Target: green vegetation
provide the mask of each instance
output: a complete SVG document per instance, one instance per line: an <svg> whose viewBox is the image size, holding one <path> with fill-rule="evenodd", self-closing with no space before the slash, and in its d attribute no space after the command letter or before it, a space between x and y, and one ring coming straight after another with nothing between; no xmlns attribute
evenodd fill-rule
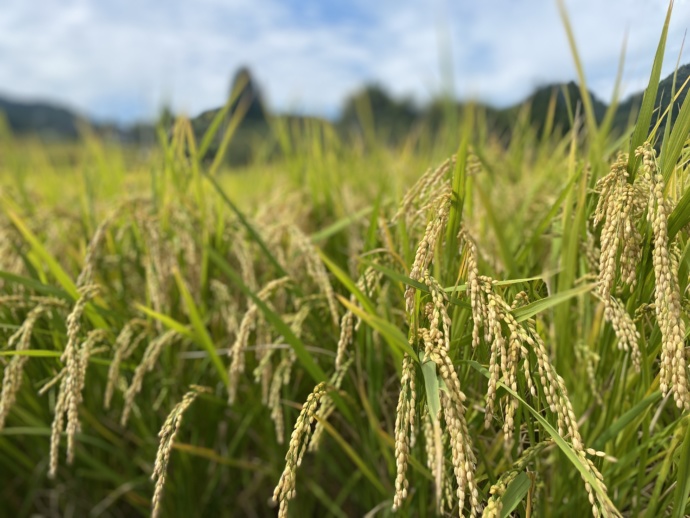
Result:
<svg viewBox="0 0 690 518"><path fill-rule="evenodd" d="M438 104L439 122L425 121L407 135L380 134L377 115L361 101L348 116L360 130L346 139L330 122L265 116L264 122L278 151L259 141L245 167L228 169L224 159L251 104L236 87L224 109L206 115L205 130L184 118L158 128L159 146L146 153L109 143L88 132L79 144L40 144L0 131L0 329L4 345L0 350L0 500L4 512L16 516L337 516L494 516L683 516L690 512L690 453L688 371L690 229L690 101L684 101L671 125L665 109L654 113L655 89L641 101L637 125L616 134L611 123L618 108L593 102L580 78L581 109L568 112L572 125L557 127L558 97L552 94L537 129L524 109L513 120L508 141L491 129L492 115L485 107ZM666 27L649 84L657 85Z"/></svg>

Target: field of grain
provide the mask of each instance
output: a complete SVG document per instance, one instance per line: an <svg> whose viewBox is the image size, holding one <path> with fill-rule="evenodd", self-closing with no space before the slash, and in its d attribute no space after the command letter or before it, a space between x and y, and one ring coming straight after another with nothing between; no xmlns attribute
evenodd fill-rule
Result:
<svg viewBox="0 0 690 518"><path fill-rule="evenodd" d="M674 124L651 125L664 36L636 124L624 135L611 135L606 120L598 126L587 102L574 115L573 130L562 136L547 119L539 135L519 116L509 143L493 134L479 108L448 114L446 124L429 139L421 127L399 146L377 140L375 121L363 122L361 136L344 139L325 121L293 126L277 117L271 127L280 153L235 171L225 168L222 155L207 157L213 134L196 143L189 121L181 117L155 148L142 152L104 142L86 133L79 146L17 140L4 130L0 141L0 376L0 515L17 517L414 516L683 516L690 511L690 403L688 368L690 237L690 103L686 100Z"/></svg>

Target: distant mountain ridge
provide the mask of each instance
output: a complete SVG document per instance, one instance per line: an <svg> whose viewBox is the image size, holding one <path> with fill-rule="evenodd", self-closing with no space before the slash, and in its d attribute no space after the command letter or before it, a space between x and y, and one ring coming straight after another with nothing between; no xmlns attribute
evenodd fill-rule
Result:
<svg viewBox="0 0 690 518"><path fill-rule="evenodd" d="M72 139L78 137L78 127L83 118L67 108L44 102L18 102L0 98L0 111L4 116L11 130L16 134L22 134L33 133L43 137L52 138L65 138Z"/></svg>
<svg viewBox="0 0 690 518"><path fill-rule="evenodd" d="M538 124L543 121L552 92L557 88L558 92L555 121L568 121L569 117L563 115L569 110L562 90L566 90L571 103L571 110L582 101L578 86L575 82L571 82L566 85L561 84L551 85L539 89L520 105L526 102L531 102L533 123ZM652 117L651 125L654 126L669 105L674 87L673 80L676 76L675 89L676 94L690 76L690 63L679 67L676 71L659 82L655 103L655 107L660 108ZM613 117L612 126L614 130L621 130L631 123L639 110L644 96L644 90L629 96L619 104ZM598 122L602 122L609 106L590 92L595 117ZM673 104L671 115L672 123L677 117L680 109L687 95L688 88L685 88ZM661 131L663 131L664 120L661 126ZM565 129L569 129L569 124L567 124Z"/></svg>
<svg viewBox="0 0 690 518"><path fill-rule="evenodd" d="M387 135L404 134L417 122L426 121L433 127L442 111L438 102L434 102L420 109L415 107L411 101L395 99L379 86L370 85L349 97L345 102L340 117L335 123L337 127L346 132L358 124L358 103L363 97L367 97L371 116L379 128L384 128ZM36 103L18 102L0 98L0 108L13 132L18 135L33 134L50 139L74 139L78 137L80 124L87 121L81 116L66 108L48 103ZM572 117L582 100L578 85L572 81L566 84L551 84L536 89L527 99L508 108L498 109L487 106L487 112L499 127L508 127L522 109L529 105L529 122L541 133L553 96L555 96L553 127L565 132L570 129ZM242 67L235 76L231 91L241 83L242 90L227 115L224 124L228 124L231 117L240 106L246 112L235 136L246 144L253 137L261 136L267 129L268 114L261 97L260 89L253 80L248 69ZM88 123L97 131L114 136L121 140L133 142L152 141L153 125L139 124L124 129L112 124L107 125ZM643 97L643 91L630 96L619 104L612 123L613 131L624 129L638 110ZM658 117L668 105L673 87L673 73L660 82L656 102L662 108L653 119L652 124L656 123ZM206 111L191 120L196 134L201 137L221 108ZM601 123L609 106L590 92L595 118ZM676 92L690 76L690 64L685 64L676 71ZM674 121L687 94L687 87L674 104L672 115ZM303 117L287 115L294 120ZM145 134L150 136L145 139L140 138ZM232 146L239 150L242 146Z"/></svg>

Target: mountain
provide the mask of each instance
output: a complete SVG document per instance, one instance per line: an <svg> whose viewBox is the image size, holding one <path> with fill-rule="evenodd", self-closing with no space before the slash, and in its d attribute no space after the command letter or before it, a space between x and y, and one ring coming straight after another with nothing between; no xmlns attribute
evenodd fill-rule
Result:
<svg viewBox="0 0 690 518"><path fill-rule="evenodd" d="M572 81L566 84L553 84L539 88L519 106L528 105L530 110L529 121L540 135L544 129L551 103L555 100L553 116L554 129L565 133L571 129L571 121L576 114L578 109L582 110L582 97L579 86ZM598 123L602 122L606 113L608 106L596 97L593 93L589 91L595 118Z"/></svg>
<svg viewBox="0 0 690 518"><path fill-rule="evenodd" d="M396 140L409 133L410 129L422 113L414 105L411 100L407 99L398 100L388 95L384 88L376 83L365 87L347 98L337 125L344 131L363 134L373 130L387 140Z"/></svg>
<svg viewBox="0 0 690 518"><path fill-rule="evenodd" d="M567 114L568 105L572 111L582 100L578 86L573 81L566 85L560 84L552 85L539 89L525 101L531 105L531 120L535 127L540 128L547 110L550 95L556 91L558 96L554 121L565 123L563 130L570 130L569 118ZM668 76L659 83L655 103L656 110L651 120L650 129L656 125L660 116L668 109L672 96L672 92L678 92L690 76L690 63L678 68L675 74L675 90L674 86L674 73ZM632 95L618 105L612 121L612 128L614 132L622 131L634 122L641 105L645 92L640 92ZM595 116L598 122L602 121L609 106L599 100L590 92ZM673 104L670 121L675 122L681 107L687 95L688 88L684 88ZM662 135L667 120L664 119L657 134ZM564 91L567 91L570 104L565 99Z"/></svg>
<svg viewBox="0 0 690 518"><path fill-rule="evenodd" d="M655 107L662 107L652 116L651 126L656 125L659 117L667 109L672 98L672 91L677 93L690 76L690 64L686 64L678 68L675 74L676 79L674 88L674 73L668 76L659 83L658 89L655 102ZM643 91L633 95L620 105L614 121L614 125L625 125L638 111L643 98ZM674 103L671 113L671 121L675 122L681 107L687 95L688 88L685 88ZM664 127L666 123L665 119L660 126L659 134L663 134Z"/></svg>
<svg viewBox="0 0 690 518"><path fill-rule="evenodd" d="M250 162L254 158L253 153L257 152L257 144L266 141L270 131L267 112L264 106L263 97L260 89L247 67L243 67L238 70L233 79L228 94L233 101L230 106L222 121L221 126L209 148L207 156L214 156L219 147L229 125L233 124L233 119L239 118L239 123L227 150L226 155L233 164L242 164ZM198 143L200 141L222 108L207 110L191 120L192 127Z"/></svg>
<svg viewBox="0 0 690 518"><path fill-rule="evenodd" d="M16 135L31 134L36 134L44 138L51 138L58 139L62 138L73 139L77 137L79 125L83 120L80 116L65 108L46 103L28 103L12 101L0 98L0 113L3 113L10 128Z"/></svg>
<svg viewBox="0 0 690 518"><path fill-rule="evenodd" d="M335 126L343 135L362 134L372 130L376 136L390 142L398 142L417 128L427 128L433 133L442 125L449 110L462 111L463 104L447 100L438 100L419 108L410 100L393 98L380 85L369 85L347 98ZM237 164L247 163L257 157L252 154L261 153L268 155L275 152L276 145L271 136L268 112L263 101L261 90L248 69L244 66L234 75L228 95L233 100L221 123L221 127L209 148L207 156L213 156L220 146L226 129L240 119L226 154L231 162ZM516 119L526 116L528 123L540 134L545 130L544 126L549 110L553 110L553 130L563 134L571 129L571 121L582 104L580 90L575 82L542 86L525 100L510 107L499 110L485 105L487 121L491 130L508 140ZM46 103L21 103L0 98L0 113L4 113L11 130L18 135L36 134L44 138L78 139L78 126L86 121L82 117L65 108ZM154 125L144 124L123 128L117 125L90 124L101 135L127 143L147 146L155 141ZM635 117L642 101L643 93L636 93L619 104L612 120L612 130L617 133L623 131ZM655 105L661 108L652 119L652 126L669 105L675 77L671 74L660 82ZM199 142L222 108L216 108L202 113L191 120L192 128ZM599 123L603 120L609 106L590 93L595 117ZM676 92L690 76L690 63L677 69L675 87ZM673 105L672 120L676 118L687 93L686 88ZM287 115L281 117L291 125L307 121L303 116ZM172 113L162 115L158 123L170 128L173 118Z"/></svg>

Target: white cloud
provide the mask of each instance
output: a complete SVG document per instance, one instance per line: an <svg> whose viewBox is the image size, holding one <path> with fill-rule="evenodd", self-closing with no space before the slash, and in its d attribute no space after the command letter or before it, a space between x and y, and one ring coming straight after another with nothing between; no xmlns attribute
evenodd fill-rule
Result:
<svg viewBox="0 0 690 518"><path fill-rule="evenodd" d="M434 3L357 0L346 5L337 2L262 0L235 0L169 1L5 0L0 17L0 91L15 96L58 100L93 115L124 120L152 116L164 101L191 114L222 104L232 74L242 63L251 66L273 109L293 109L320 114L335 114L346 95L367 81L377 80L397 95L409 95L422 102L442 89L441 50L452 57L453 84L458 97L474 96L503 106L518 101L537 84L575 79L575 68L554 0L487 0L480 2L438 0ZM624 34L629 33L623 92L631 93L645 86L666 10L664 0L565 0L590 87L605 101L610 97ZM690 15L690 0L676 0L668 43L664 74L672 71Z"/></svg>

